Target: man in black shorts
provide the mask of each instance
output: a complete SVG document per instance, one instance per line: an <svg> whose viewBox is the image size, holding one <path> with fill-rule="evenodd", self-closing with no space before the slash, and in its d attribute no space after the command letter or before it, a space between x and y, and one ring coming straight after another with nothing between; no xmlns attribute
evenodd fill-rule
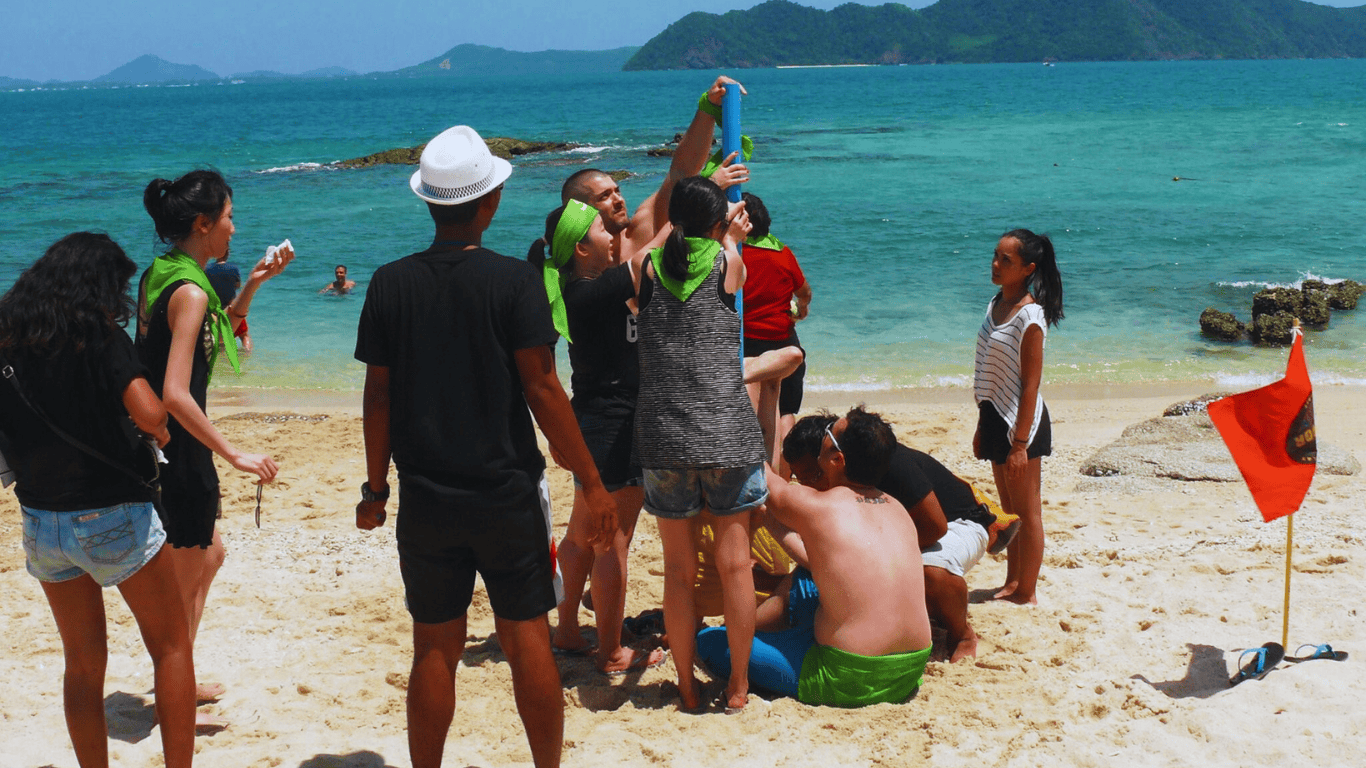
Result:
<svg viewBox="0 0 1366 768"><path fill-rule="evenodd" d="M563 695L550 647L547 614L560 597L551 549L551 522L543 459L537 447L531 416L583 484L591 518L589 535L596 543L615 530L615 506L600 479L555 372L552 348L556 335L540 274L526 262L507 258L479 246L497 209L511 165L492 156L475 130L456 125L429 142L409 185L427 204L437 232L430 248L382 266L371 279L359 324L356 358L367 365L364 399L364 429L368 478L356 509L356 526L367 531L385 523L390 457L399 473L398 547L408 609L413 618L414 658L407 696L410 757L414 768L439 765L455 705L455 676L466 638L467 613L477 572L485 582L500 644L512 669L517 704L537 768L559 765L563 739Z"/></svg>
<svg viewBox="0 0 1366 768"><path fill-rule="evenodd" d="M930 617L945 628L951 662L976 655L977 637L968 620L968 591L965 575L986 553L1000 553L1019 529L1019 517L1004 514L996 505L930 455L897 443L887 471L875 487L898 500L914 520L923 561L927 607ZM822 490L828 485L817 463L826 429L838 419L831 414L811 415L798 421L783 443L783 451L797 479L802 484Z"/></svg>

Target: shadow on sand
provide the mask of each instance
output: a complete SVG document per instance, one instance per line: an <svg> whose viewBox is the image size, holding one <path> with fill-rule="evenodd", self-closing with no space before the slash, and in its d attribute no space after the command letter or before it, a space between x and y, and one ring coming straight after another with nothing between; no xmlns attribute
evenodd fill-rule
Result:
<svg viewBox="0 0 1366 768"><path fill-rule="evenodd" d="M1141 674L1132 676L1131 679L1141 681L1173 699L1198 698L1207 698L1215 694L1229 689L1229 673L1225 661L1226 651L1213 646L1187 643L1191 653L1186 675L1182 680L1155 682L1151 681Z"/></svg>

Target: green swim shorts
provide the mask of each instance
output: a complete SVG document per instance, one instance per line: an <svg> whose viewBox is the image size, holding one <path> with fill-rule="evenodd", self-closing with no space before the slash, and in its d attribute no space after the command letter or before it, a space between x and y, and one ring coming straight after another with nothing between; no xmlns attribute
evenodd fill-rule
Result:
<svg viewBox="0 0 1366 768"><path fill-rule="evenodd" d="M884 702L901 703L913 696L919 688L932 647L917 651L873 657L857 655L833 647L816 644L805 654L798 681L798 699L803 703L853 708Z"/></svg>

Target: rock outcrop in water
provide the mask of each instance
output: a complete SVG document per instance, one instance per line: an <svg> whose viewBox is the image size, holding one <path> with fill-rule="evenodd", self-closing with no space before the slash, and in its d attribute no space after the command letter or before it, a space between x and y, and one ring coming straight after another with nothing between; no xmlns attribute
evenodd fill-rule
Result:
<svg viewBox="0 0 1366 768"><path fill-rule="evenodd" d="M1348 280L1332 283L1316 280L1306 280L1299 289L1287 287L1263 289L1253 297L1251 310L1252 322L1245 326L1232 315L1208 306L1201 314L1199 321L1202 334L1223 341L1238 341L1244 333L1255 343L1274 346L1287 345L1293 341L1293 325L1297 318L1305 328L1324 329L1329 323L1332 309L1353 310L1366 289L1360 282Z"/></svg>
<svg viewBox="0 0 1366 768"><path fill-rule="evenodd" d="M530 141L507 137L492 137L484 139L491 153L504 159L541 152L556 151L565 151L578 145L561 142L552 142ZM415 165L419 163L421 154L426 145L425 143L414 147L392 149L357 158L340 161L335 165L346 168L360 168L388 164L398 164Z"/></svg>

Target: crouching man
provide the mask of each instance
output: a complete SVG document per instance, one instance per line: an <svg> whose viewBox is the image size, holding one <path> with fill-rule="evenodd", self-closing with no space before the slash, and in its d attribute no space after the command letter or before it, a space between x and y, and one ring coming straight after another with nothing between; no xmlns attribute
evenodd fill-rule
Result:
<svg viewBox="0 0 1366 768"><path fill-rule="evenodd" d="M826 490L791 485L770 471L768 509L776 521L796 534L789 552L806 565L795 572L786 603L787 630L756 633L749 666L751 685L810 704L850 707L907 700L918 690L931 649L931 631L926 608L923 570L914 522L899 502L873 486L886 472L896 442L892 430L880 417L856 407L826 430L817 461L829 484ZM725 628L710 628L698 634L698 653L713 674L723 678L730 673Z"/></svg>

